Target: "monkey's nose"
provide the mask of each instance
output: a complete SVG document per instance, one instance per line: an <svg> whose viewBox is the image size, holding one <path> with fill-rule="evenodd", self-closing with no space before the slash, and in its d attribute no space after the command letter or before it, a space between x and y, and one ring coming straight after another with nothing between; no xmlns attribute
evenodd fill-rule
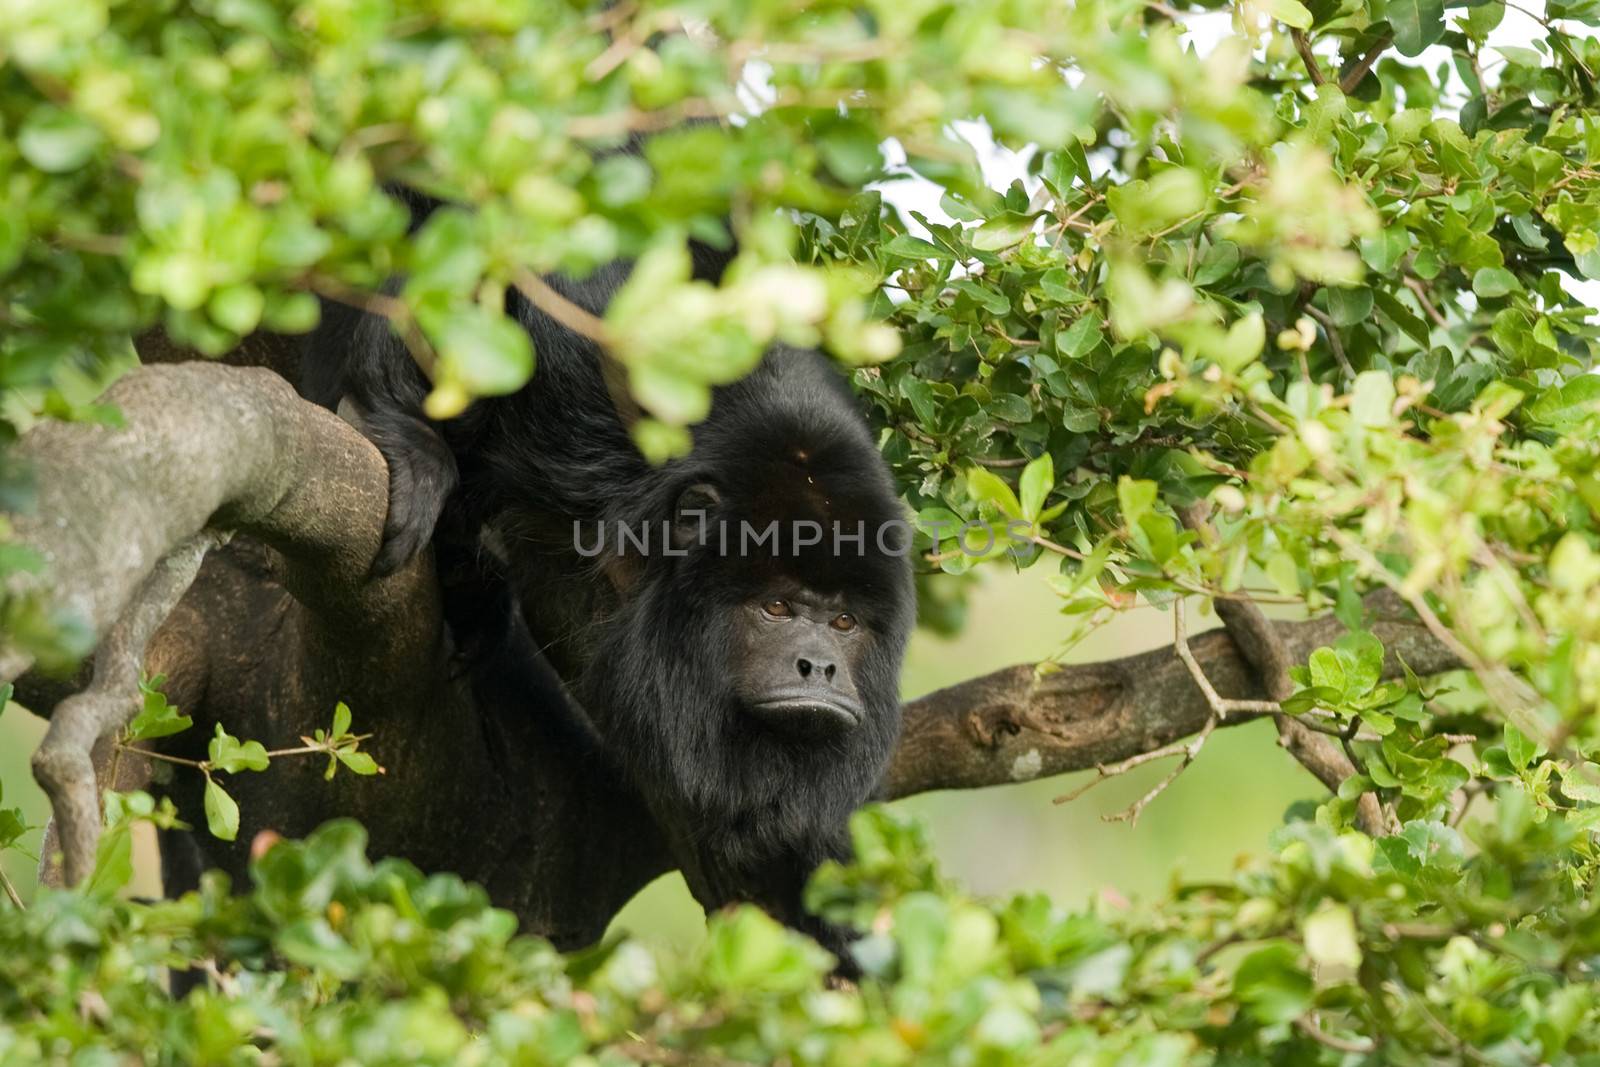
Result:
<svg viewBox="0 0 1600 1067"><path fill-rule="evenodd" d="M809 659L803 657L796 660L797 669L802 678L810 678L814 671L820 672L825 681L831 682L836 674L836 665L832 663L818 664Z"/></svg>

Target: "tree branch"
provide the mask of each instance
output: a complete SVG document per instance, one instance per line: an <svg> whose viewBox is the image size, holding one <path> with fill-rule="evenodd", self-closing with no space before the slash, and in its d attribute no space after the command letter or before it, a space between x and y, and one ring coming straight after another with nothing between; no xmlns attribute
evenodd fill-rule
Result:
<svg viewBox="0 0 1600 1067"><path fill-rule="evenodd" d="M1202 730L1212 713L1210 704L1172 648L1165 647L1116 660L1084 665L1018 665L926 695L907 704L902 736L880 793L887 800L932 790L975 788L1093 769L1158 749ZM1371 628L1386 648L1383 677L1402 676L1401 658L1423 677L1464 666L1410 615L1398 598L1384 589L1366 599ZM1228 633L1214 630L1189 640L1195 661L1224 699L1261 700L1269 697L1255 669ZM1290 662L1303 662L1315 648L1333 643L1345 630L1331 615L1301 622L1278 622L1270 624ZM1241 715L1224 726L1251 720Z"/></svg>

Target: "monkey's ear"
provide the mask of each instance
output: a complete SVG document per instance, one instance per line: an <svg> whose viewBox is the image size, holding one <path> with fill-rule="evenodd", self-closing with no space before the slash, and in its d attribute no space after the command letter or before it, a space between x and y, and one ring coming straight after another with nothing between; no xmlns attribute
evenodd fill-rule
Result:
<svg viewBox="0 0 1600 1067"><path fill-rule="evenodd" d="M686 549L692 546L705 543L709 535L712 514L721 502L721 493L710 483L693 483L680 493L675 504L672 526L672 539L674 548Z"/></svg>

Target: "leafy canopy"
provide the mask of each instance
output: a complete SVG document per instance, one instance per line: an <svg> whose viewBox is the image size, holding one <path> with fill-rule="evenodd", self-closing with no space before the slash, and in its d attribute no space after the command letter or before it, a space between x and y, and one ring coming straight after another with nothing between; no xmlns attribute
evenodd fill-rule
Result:
<svg viewBox="0 0 1600 1067"><path fill-rule="evenodd" d="M1386 1059L1577 1063L1598 1053L1592 929L1600 676L1600 395L1590 281L1600 278L1600 5L1415 0L1253 0L1185 5L1124 0L623 3L617 4L239 0L193 5L22 0L0 11L0 379L5 438L37 417L111 420L90 386L150 326L211 354L255 330L306 331L323 296L386 314L432 377L436 417L536 377L538 354L501 313L509 289L548 301L538 276L636 257L635 278L593 331L627 370L647 454L679 453L713 386L744 374L771 339L824 346L851 364L922 530L924 621L954 627L970 558L954 541L962 521L1017 518L1034 525L989 554L1045 569L1073 634L1140 598L1241 596L1338 612L1353 634L1302 665L1286 711L1339 736L1359 771L1332 801L1284 826L1274 858L1227 885L1187 887L1157 916L1064 912L1037 897L995 905L969 901L928 872L919 841L878 814L861 820L862 862L813 886L818 904L868 923L861 996L819 991L817 952L748 911L720 918L703 959L676 971L627 944L565 960L511 932L476 890L387 863L367 867L349 826L268 853L254 895L144 906L47 893L29 913L0 912L0 1058L76 1046L147 1050L185 1062L241 1056L239 1041L270 1041L289 1059L666 1059L684 1050L798 1062L1189 1062L1201 1057L1335 1063L1379 1046ZM1389 586L1470 669L1454 679L1381 681L1361 595ZM6 637L40 657L81 654L83 635L30 599L0 605ZM232 971L176 1008L156 996L152 968L225 946ZM1025 177L995 190L952 121L977 118L1026 160ZM742 252L721 289L690 281L684 239L725 240L727 218ZM887 207L881 190L910 173L935 184L943 221ZM404 183L452 201L412 238L389 183ZM1375 841L1349 829L1362 793L1381 799L1396 832ZM0 505L28 505L27 471L0 461ZM1221 39L1191 48L1185 25L1227 19ZM0 573L42 565L19 547L0 545ZM122 799L117 816L171 819L152 802ZM614 152L633 133L654 133L639 157ZM1195 530L1178 513L1200 503L1211 517Z"/></svg>

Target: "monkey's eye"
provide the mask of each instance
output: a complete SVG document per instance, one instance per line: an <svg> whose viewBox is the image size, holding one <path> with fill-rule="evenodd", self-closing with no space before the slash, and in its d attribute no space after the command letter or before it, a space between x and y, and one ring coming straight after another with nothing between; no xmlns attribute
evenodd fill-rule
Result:
<svg viewBox="0 0 1600 1067"><path fill-rule="evenodd" d="M833 619L830 624L833 628L842 632L847 632L853 630L857 625L857 621L855 617L848 613L842 613Z"/></svg>
<svg viewBox="0 0 1600 1067"><path fill-rule="evenodd" d="M793 612L787 601L780 599L775 599L765 602L762 606L762 610L768 615L775 618L788 618L792 616Z"/></svg>

